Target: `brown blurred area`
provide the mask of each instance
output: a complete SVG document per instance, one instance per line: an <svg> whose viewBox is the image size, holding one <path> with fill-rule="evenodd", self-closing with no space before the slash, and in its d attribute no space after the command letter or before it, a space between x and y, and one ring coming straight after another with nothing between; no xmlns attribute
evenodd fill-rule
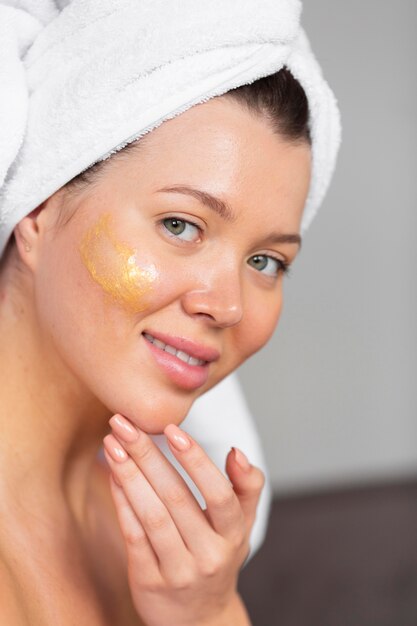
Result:
<svg viewBox="0 0 417 626"><path fill-rule="evenodd" d="M267 534L263 545L240 573L239 590L246 604L254 626L417 626L417 479L395 483L372 485L277 498L273 502Z"/></svg>

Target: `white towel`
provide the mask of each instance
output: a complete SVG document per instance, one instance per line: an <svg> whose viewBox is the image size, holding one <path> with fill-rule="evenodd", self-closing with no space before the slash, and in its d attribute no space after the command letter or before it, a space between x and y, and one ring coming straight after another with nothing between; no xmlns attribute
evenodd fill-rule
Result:
<svg viewBox="0 0 417 626"><path fill-rule="evenodd" d="M312 179L301 226L302 233L309 226L327 190L334 167L340 140L340 119L335 97L324 79L300 23L301 3L295 0L134 0L0 0L0 256L15 225L29 212L81 171L193 105L277 71L285 64L304 87L310 107L313 162Z"/></svg>

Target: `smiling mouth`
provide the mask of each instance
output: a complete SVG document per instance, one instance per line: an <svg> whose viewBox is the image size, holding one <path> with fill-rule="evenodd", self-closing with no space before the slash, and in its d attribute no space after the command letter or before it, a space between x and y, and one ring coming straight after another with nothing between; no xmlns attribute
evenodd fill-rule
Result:
<svg viewBox="0 0 417 626"><path fill-rule="evenodd" d="M181 350L179 350L169 344L165 343L160 340L155 338L148 333L142 333L145 339L161 350L167 352L167 353L177 357L180 360L192 366L201 366L206 365L208 361L196 358Z"/></svg>

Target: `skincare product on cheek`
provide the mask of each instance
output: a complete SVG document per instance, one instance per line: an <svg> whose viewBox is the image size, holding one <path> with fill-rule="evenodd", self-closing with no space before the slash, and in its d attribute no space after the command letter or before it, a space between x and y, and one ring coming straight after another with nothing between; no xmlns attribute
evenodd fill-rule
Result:
<svg viewBox="0 0 417 626"><path fill-rule="evenodd" d="M82 260L91 277L104 291L111 300L119 304L129 311L138 312L145 310L148 305L147 297L152 290L153 283L157 277L157 271L153 264L139 266L137 262L137 250L118 240L111 228L110 222L112 217L111 213L104 213L99 218L86 232L81 241L79 248Z"/></svg>

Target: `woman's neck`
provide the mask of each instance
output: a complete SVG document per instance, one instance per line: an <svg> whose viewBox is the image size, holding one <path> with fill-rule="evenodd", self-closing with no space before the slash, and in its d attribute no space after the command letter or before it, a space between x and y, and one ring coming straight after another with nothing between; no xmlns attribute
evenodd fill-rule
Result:
<svg viewBox="0 0 417 626"><path fill-rule="evenodd" d="M92 470L104 436L109 430L108 420L112 415L71 372L54 348L52 341L40 328L34 312L33 297L29 290L16 289L13 283L1 281L0 287L0 427L2 435L0 441L0 508L9 507L15 502L21 511L25 509L42 516L57 513L57 509L66 508L81 524L86 519L89 491L93 474Z"/></svg>

